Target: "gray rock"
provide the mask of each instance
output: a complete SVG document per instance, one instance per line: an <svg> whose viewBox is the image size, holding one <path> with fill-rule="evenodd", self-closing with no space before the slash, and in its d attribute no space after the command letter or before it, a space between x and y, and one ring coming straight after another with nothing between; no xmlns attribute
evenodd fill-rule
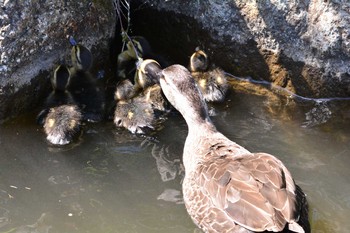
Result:
<svg viewBox="0 0 350 233"><path fill-rule="evenodd" d="M136 0L135 11L138 18L132 22L144 36L149 37L152 45L159 43L152 37L151 33L155 34L160 39L175 48L172 56L180 60L186 60L198 45L207 50L215 63L230 72L239 75L268 80L287 88L300 95L312 97L350 96L350 2L346 0L327 0L323 1L313 0L300 1L294 0L199 0L195 1L163 0ZM152 17L158 17L154 21ZM148 28L152 27L152 31Z"/></svg>
<svg viewBox="0 0 350 233"><path fill-rule="evenodd" d="M49 74L57 64L63 61L69 63L70 45L66 36L70 35L87 47L92 49L95 58L103 55L103 51L107 51L110 40L114 35L116 19L115 10L113 4L113 0L101 0L97 1L85 0L74 1L72 0L50 0L46 1L32 0L17 0L13 1L5 0L0 0L0 122L5 119L15 115L35 106L39 99L44 97L48 90L48 78Z"/></svg>

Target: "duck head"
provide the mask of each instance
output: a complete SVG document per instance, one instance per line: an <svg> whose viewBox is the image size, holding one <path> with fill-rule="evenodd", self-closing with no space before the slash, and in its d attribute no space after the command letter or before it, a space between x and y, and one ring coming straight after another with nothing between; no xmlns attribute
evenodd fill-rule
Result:
<svg viewBox="0 0 350 233"><path fill-rule="evenodd" d="M60 65L55 69L54 74L51 79L52 86L55 91L65 91L69 83L71 75L70 71L67 66L63 65Z"/></svg>
<svg viewBox="0 0 350 233"><path fill-rule="evenodd" d="M195 121L202 121L209 120L208 108L206 103L194 79L189 72L184 66L180 65L173 65L163 69L160 79L160 84L164 94L171 104L182 114L186 121L189 126Z"/></svg>
<svg viewBox="0 0 350 233"><path fill-rule="evenodd" d="M201 50L197 47L195 52L192 55L190 59L190 68L191 72L193 72L202 71L202 72L207 70L208 68L208 58L207 54L203 51Z"/></svg>

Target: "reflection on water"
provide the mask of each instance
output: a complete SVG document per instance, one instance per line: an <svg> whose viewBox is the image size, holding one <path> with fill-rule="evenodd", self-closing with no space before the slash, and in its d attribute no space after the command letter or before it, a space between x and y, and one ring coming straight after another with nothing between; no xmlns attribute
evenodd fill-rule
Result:
<svg viewBox="0 0 350 233"><path fill-rule="evenodd" d="M84 132L78 143L68 147L60 148L48 146L41 128L34 123L35 116L28 115L7 123L0 128L0 232L125 232L129 233L180 232L193 232L195 227L185 211L181 194L181 181L183 177L183 169L181 163L182 150L187 131L185 123L179 115L173 114L165 123L165 127L151 138L132 135L124 130L116 129L111 122L85 125ZM299 111L288 111L289 117L276 113L271 114L270 100L263 96L249 95L236 92L225 105L217 107L213 120L219 129L230 138L253 152L262 151L274 154L282 160L291 171L297 182L307 194L311 207L310 213L313 232L348 232L350 212L350 127L347 121L338 120L333 109L331 115L326 111L327 123L321 122L305 124L319 114L311 105ZM349 112L349 105L344 107L341 112Z"/></svg>

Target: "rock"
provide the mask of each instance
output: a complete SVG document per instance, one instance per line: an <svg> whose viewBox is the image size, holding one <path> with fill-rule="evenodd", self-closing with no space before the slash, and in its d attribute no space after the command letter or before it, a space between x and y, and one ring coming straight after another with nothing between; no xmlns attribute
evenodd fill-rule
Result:
<svg viewBox="0 0 350 233"><path fill-rule="evenodd" d="M91 1L87 0L73 1L47 0L49 1L26 0L16 1L2 0L0 4L0 122L7 118L18 114L36 106L50 89L48 76L57 64L65 61L69 63L69 56L71 47L66 36L70 35L93 51L95 58L103 55L103 51L108 51L110 38L114 37L116 18L113 0L107 0Z"/></svg>
<svg viewBox="0 0 350 233"><path fill-rule="evenodd" d="M250 76L256 79L264 79L287 88L297 94L308 97L350 97L350 2L338 0L329 1L311 0L304 1L276 0L259 1L253 0L203 0L199 1L153 0L135 0L134 11L132 21L133 31L144 36L150 40L151 45L175 58L175 62L181 62L187 65L188 60L195 47L199 46L208 52L215 64L238 76ZM166 44L168 49L164 47L158 44Z"/></svg>

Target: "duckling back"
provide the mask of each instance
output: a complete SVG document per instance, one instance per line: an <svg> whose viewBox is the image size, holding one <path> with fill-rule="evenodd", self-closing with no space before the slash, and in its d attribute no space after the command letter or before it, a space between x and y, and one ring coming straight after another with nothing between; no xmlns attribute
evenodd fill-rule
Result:
<svg viewBox="0 0 350 233"><path fill-rule="evenodd" d="M204 97L207 102L220 102L224 101L228 92L229 88L228 82L226 77L223 71L219 68L209 68L209 59L206 53L196 47L196 51L192 55L190 59L190 63L189 67L190 67L191 74L198 83Z"/></svg>
<svg viewBox="0 0 350 233"><path fill-rule="evenodd" d="M115 93L116 107L114 115L114 122L116 126L121 127L128 129L131 133L142 134L148 133L156 128L155 125L157 118L153 108L151 104L147 99L142 93L135 93L135 89L130 80L126 79L119 83L116 89Z"/></svg>
<svg viewBox="0 0 350 233"><path fill-rule="evenodd" d="M123 127L127 129L132 133L141 134L145 134L155 129L154 125L155 119L154 110L153 112L152 106L141 98L135 98L125 101L119 101L116 106L114 120L115 125L119 127Z"/></svg>
<svg viewBox="0 0 350 233"><path fill-rule="evenodd" d="M71 143L74 138L78 135L81 129L82 114L79 109L76 105L62 105L57 107L51 108L45 120L44 126L44 130L47 136L47 140L51 143L55 145L65 145Z"/></svg>
<svg viewBox="0 0 350 233"><path fill-rule="evenodd" d="M201 90L205 100L208 102L223 102L225 99L227 95L229 89L229 85L226 78L224 73L221 69L217 68L214 69L209 71L203 72L193 72L191 73L193 77L197 82Z"/></svg>

